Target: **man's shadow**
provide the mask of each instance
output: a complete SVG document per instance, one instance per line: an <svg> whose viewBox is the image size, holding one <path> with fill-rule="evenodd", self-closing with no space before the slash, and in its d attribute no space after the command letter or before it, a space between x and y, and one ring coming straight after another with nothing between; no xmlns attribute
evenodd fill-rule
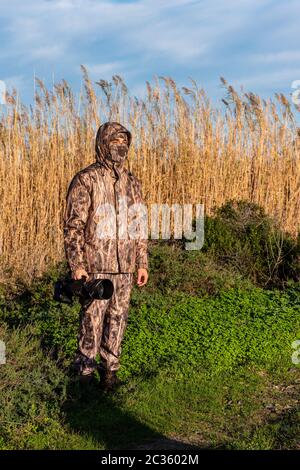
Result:
<svg viewBox="0 0 300 470"><path fill-rule="evenodd" d="M92 383L81 384L76 377L70 379L67 389L67 398L62 410L64 413L66 422L72 430L79 434L91 437L95 444L107 450L122 450L129 449L134 450L141 446L145 449L152 449L151 445L162 439L163 444L161 448L176 449L199 450L199 447L180 442L172 439L168 439L141 422L130 414L122 409L122 396L118 394L118 391L101 391L99 382L95 379ZM129 385L126 391L130 394ZM121 386L126 387L126 384Z"/></svg>

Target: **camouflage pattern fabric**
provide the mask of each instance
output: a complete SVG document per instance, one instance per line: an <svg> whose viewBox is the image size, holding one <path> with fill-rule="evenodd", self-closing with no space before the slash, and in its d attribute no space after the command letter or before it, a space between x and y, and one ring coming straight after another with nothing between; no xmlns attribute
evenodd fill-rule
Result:
<svg viewBox="0 0 300 470"><path fill-rule="evenodd" d="M95 369L117 371L120 367L121 344L127 327L130 296L133 285L133 273L115 274L99 273L101 274L91 274L91 279L110 279L114 285L114 293L110 299L106 300L94 300L87 309L81 309L80 314L81 319L78 337L78 349L75 358L75 368L80 375L91 374Z"/></svg>
<svg viewBox="0 0 300 470"><path fill-rule="evenodd" d="M118 199L126 197L128 210L132 204L143 203L140 182L124 165L132 138L131 134L121 123L109 122L100 126L97 133L95 147L97 161L75 174L69 186L64 214L64 246L66 256L70 269L73 273L79 268L85 269L89 276L88 280L99 279L111 279L114 285L114 293L110 300L95 300L86 308L82 307L80 313L80 327L78 337L78 348L75 359L75 366L80 375L90 374L96 367L117 371L120 365L121 344L127 325L130 296L133 285L134 271L139 268L148 268L147 233L143 238L131 239L127 234L125 238L120 237L120 227L122 228L123 207ZM104 224L102 208L108 203L115 211L116 236L99 237ZM110 141L121 133L127 135L127 143L109 147ZM97 356L101 359L100 366L97 362Z"/></svg>
<svg viewBox="0 0 300 470"><path fill-rule="evenodd" d="M128 235L117 236L123 224L122 219L123 210L120 206L122 199L127 201L128 213L132 204L143 204L140 182L124 165L132 138L131 133L121 124L114 122L107 122L98 129L95 145L96 162L81 170L73 178L68 189L64 214L64 224L63 228L65 253L71 272L83 267L88 273L132 273L138 268L148 269L147 236L145 232L138 238L133 238ZM112 162L111 157L111 151L108 146L111 140L120 133L127 135L128 147L124 146L119 151L121 155L119 162ZM105 214L108 206L113 207L115 211L115 230L116 236L103 236ZM140 218L141 212L137 212L136 217ZM127 225L131 222L127 219Z"/></svg>

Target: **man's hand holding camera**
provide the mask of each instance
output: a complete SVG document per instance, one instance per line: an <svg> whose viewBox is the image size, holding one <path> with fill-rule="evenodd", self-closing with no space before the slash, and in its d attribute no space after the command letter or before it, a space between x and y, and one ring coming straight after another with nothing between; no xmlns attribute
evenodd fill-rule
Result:
<svg viewBox="0 0 300 470"><path fill-rule="evenodd" d="M148 279L148 271L144 268L139 268L137 274L137 285L140 287L144 286L147 283ZM79 280L83 277L81 276L86 276L86 280L87 282L89 278L88 274L85 269L81 268L79 268L73 273L72 274L72 278L75 280Z"/></svg>
<svg viewBox="0 0 300 470"><path fill-rule="evenodd" d="M80 268L78 269L73 273L72 274L72 278L75 280L79 280L83 277L81 276L86 276L86 280L87 282L89 277L88 274L85 269L81 268Z"/></svg>

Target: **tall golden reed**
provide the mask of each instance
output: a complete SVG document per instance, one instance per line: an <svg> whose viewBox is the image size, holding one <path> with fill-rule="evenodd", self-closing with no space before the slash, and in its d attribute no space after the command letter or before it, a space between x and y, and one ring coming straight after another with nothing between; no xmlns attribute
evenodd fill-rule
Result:
<svg viewBox="0 0 300 470"><path fill-rule="evenodd" d="M62 219L68 183L76 172L94 161L94 137L99 124L108 120L120 121L132 131L133 140L128 163L129 167L142 181L143 193L147 203L204 203L205 214L211 214L215 206L219 206L229 199L243 199L261 204L270 215L276 217L282 227L296 237L299 231L300 199L300 154L295 117L287 98L282 94L275 94L276 101L262 99L251 92L238 94L221 76L221 81L226 91L223 110L214 108L203 90L191 78L191 87L179 90L171 77L155 77L154 86L146 81L146 99L140 99L130 96L122 77L114 75L111 83L101 80L92 84L85 66L81 66L83 77L84 90L76 97L65 80L53 85L53 90L47 90L41 80L37 78L34 105L28 108L20 102L17 90L7 94L7 112L2 115L0 123L0 193L1 201L0 224L0 247L1 283L15 283L18 278L26 282L41 274L51 265L64 259L62 228Z"/></svg>

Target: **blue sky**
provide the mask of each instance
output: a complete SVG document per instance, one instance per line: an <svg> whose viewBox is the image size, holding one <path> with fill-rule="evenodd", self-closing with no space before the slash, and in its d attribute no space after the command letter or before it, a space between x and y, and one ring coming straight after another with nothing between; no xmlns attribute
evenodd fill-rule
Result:
<svg viewBox="0 0 300 470"><path fill-rule="evenodd" d="M82 79L80 64L85 65L93 82L100 79L111 80L112 75L117 74L123 77L131 95L142 97L146 89L146 80L154 84L154 75L171 76L179 86L191 86L188 76L193 78L207 93L214 103L222 107L220 99L225 96L225 91L221 86L220 75L239 91L242 84L245 91L251 91L265 98L273 96L275 92L283 92L291 100L292 82L300 79L300 50L299 33L300 1L294 0L285 2L277 0L136 0L127 1L105 0L12 0L8 1L0 0L0 49L1 71L0 77L9 89L13 86L18 89L25 104L31 103L33 98L33 76L43 79L48 88L63 78L67 80L75 93L79 93ZM298 120L300 113L295 110Z"/></svg>

